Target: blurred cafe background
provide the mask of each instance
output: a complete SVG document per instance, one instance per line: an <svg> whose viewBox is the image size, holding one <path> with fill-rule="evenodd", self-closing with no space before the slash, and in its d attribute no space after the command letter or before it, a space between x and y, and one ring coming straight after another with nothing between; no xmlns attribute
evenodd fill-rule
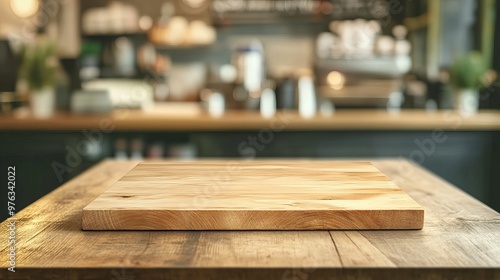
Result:
<svg viewBox="0 0 500 280"><path fill-rule="evenodd" d="M104 159L133 160L227 158L236 159L269 158L374 159L383 158L403 158L425 167L498 211L500 207L500 88L497 74L500 70L500 2L492 0L110 0L0 0L0 160L2 177L7 175L7 166L16 166L18 209L27 205ZM2 219L7 217L6 209L1 209Z"/></svg>

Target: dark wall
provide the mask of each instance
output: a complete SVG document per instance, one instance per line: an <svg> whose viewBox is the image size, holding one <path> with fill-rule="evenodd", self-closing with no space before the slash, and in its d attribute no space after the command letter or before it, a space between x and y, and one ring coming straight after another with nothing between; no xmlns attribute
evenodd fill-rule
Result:
<svg viewBox="0 0 500 280"><path fill-rule="evenodd" d="M2 182L7 182L7 171L9 167L15 167L15 205L16 213L22 209L74 177L78 175L97 162L85 160L80 154L74 152L75 148L82 138L80 133L49 133L27 132L2 132L0 135L0 177ZM7 218L7 203L8 195L7 183L2 190L2 205L5 205L0 210L0 220ZM60 172L60 177L56 173L53 166L58 163L65 166L67 172ZM66 163L69 158L70 164Z"/></svg>

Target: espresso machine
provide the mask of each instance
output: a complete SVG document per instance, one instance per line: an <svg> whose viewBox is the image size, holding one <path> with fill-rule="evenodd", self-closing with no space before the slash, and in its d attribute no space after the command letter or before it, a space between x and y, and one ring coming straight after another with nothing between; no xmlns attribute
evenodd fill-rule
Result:
<svg viewBox="0 0 500 280"><path fill-rule="evenodd" d="M392 30L392 35L386 35L382 33L381 23L375 20L355 19L354 20L332 21L329 26L330 32L321 33L317 39L317 59L315 66L318 88L318 93L324 98L329 99L338 107L399 107L403 100L401 89L401 78L410 71L412 63L410 56L411 46L406 38L408 31L404 26L396 25Z"/></svg>

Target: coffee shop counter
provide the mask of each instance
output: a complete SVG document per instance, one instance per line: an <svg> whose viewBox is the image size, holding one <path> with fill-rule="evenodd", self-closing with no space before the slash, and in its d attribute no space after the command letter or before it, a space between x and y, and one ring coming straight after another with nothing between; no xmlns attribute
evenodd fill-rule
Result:
<svg viewBox="0 0 500 280"><path fill-rule="evenodd" d="M60 112L47 119L34 119L26 110L6 115L0 115L0 130L7 131L76 131L86 129L98 129L108 131L230 131L238 130L243 131L267 129L278 131L288 130L293 131L365 130L435 130L496 131L500 130L500 111L482 111L472 116L464 116L451 111L428 112L420 110L404 110L400 112L390 112L382 110L340 110L329 116L320 115L309 119L303 118L296 112L282 112L271 118L263 118L258 112L246 111L228 111L220 117L212 117L197 107L189 106L182 109L170 106L166 109L156 108L146 111L121 109L110 114L96 115L79 115Z"/></svg>

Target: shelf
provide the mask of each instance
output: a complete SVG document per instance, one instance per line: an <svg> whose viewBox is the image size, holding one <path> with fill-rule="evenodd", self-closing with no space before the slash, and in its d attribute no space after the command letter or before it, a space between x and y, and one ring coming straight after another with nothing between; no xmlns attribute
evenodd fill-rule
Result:
<svg viewBox="0 0 500 280"><path fill-rule="evenodd" d="M214 21L214 26L221 28L229 26L238 25L256 25L279 24L324 24L328 19L323 16L306 16L284 17L275 17L268 15L268 16L260 14L255 16L249 15L245 16L241 15L232 17L232 16L225 17L222 19L216 18Z"/></svg>
<svg viewBox="0 0 500 280"><path fill-rule="evenodd" d="M212 47L214 45L166 45L153 43L156 49L165 50L182 50L201 49L207 49Z"/></svg>
<svg viewBox="0 0 500 280"><path fill-rule="evenodd" d="M114 39L118 37L145 37L148 41L154 45L156 49L165 50L179 50L202 49L207 49L213 46L213 44L209 44L187 45L169 45L156 43L152 42L147 38L148 34L147 32L136 32L134 33L106 33L86 34L82 34L82 37L85 38L99 39L103 38L106 39L110 39L110 38Z"/></svg>
<svg viewBox="0 0 500 280"><path fill-rule="evenodd" d="M83 32L82 37L87 38L107 38L112 37L112 38L125 36L146 36L149 34L146 32L127 32L123 33L100 33L88 34L84 33Z"/></svg>
<svg viewBox="0 0 500 280"><path fill-rule="evenodd" d="M468 117L461 116L455 112L449 111L428 112L420 110L403 110L398 113L391 113L384 110L337 110L333 116L325 116L319 115L310 119L304 119L295 111L279 112L274 119L263 118L259 112L250 111L228 110L221 118L213 118L201 109L195 109L200 105L194 104L191 108L181 107L177 108L155 107L149 111L133 110L116 110L106 115L78 115L65 112L60 112L48 119L36 119L32 117L28 110L20 111L0 117L0 131L80 131L84 129L99 129L99 125L103 118L109 118L113 124L116 131L161 131L168 132L191 131L258 131L264 128L269 128L269 124L275 121L279 124L286 120L286 131L344 131L357 130L380 131L431 131L435 129L458 131L500 131L500 111L490 110L479 111L476 115Z"/></svg>

